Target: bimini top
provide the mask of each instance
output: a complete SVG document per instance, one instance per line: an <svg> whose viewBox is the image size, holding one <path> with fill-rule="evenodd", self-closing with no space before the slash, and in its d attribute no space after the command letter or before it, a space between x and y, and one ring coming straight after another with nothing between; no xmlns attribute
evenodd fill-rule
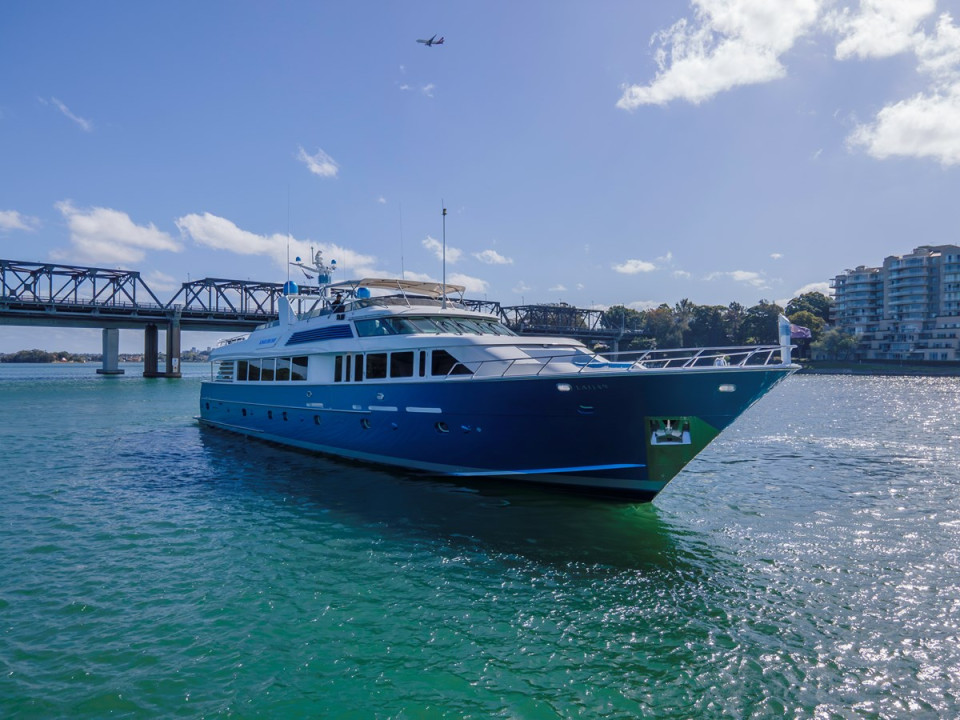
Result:
<svg viewBox="0 0 960 720"><path fill-rule="evenodd" d="M397 291L404 295L409 294L420 295L434 298L449 297L453 295L462 297L466 286L424 281L418 281L399 279L373 278L364 279L345 281L327 285L326 290L334 294L339 291L346 291L347 295L356 296L357 288L364 288Z"/></svg>

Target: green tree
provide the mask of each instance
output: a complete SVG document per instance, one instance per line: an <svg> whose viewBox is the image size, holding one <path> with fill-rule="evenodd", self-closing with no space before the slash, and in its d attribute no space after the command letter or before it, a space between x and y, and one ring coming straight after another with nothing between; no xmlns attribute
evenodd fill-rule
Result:
<svg viewBox="0 0 960 720"><path fill-rule="evenodd" d="M812 349L825 355L828 359L839 360L845 360L851 358L858 346L858 342L855 336L851 333L846 332L837 328L833 328L825 332L819 340L811 345Z"/></svg>
<svg viewBox="0 0 960 720"><path fill-rule="evenodd" d="M788 316L791 323L808 328L811 332L811 343L820 339L826 325L825 321L818 315L806 310L802 310L794 313Z"/></svg>
<svg viewBox="0 0 960 720"><path fill-rule="evenodd" d="M818 316L827 324L830 322L830 312L834 302L832 298L819 292L804 293L789 301L786 307L786 314L791 317L796 313L806 311Z"/></svg>
<svg viewBox="0 0 960 720"><path fill-rule="evenodd" d="M727 310L724 306L695 306L687 340L691 347L716 347L726 345L730 342L727 336L724 318Z"/></svg>
<svg viewBox="0 0 960 720"><path fill-rule="evenodd" d="M780 306L767 300L761 299L757 305L753 306L747 310L743 321L742 332L746 339L746 344L769 344L778 342L778 317L783 311Z"/></svg>
<svg viewBox="0 0 960 720"><path fill-rule="evenodd" d="M689 330L694 316L695 304L687 298L682 298L675 306L673 311L674 321L680 341L680 346L685 347L686 334Z"/></svg>
<svg viewBox="0 0 960 720"><path fill-rule="evenodd" d="M644 319L644 313L621 305L616 305L607 309L603 314L600 321L600 325L605 329L614 330L639 331L643 329Z"/></svg>
<svg viewBox="0 0 960 720"><path fill-rule="evenodd" d="M735 345L742 345L746 344L746 337L743 331L744 322L746 317L746 308L738 302L731 302L724 313L725 334L729 342Z"/></svg>
<svg viewBox="0 0 960 720"><path fill-rule="evenodd" d="M670 306L665 303L656 308L645 312L645 333L656 341L656 347L663 348L677 347L680 343L679 333L674 318L674 314Z"/></svg>

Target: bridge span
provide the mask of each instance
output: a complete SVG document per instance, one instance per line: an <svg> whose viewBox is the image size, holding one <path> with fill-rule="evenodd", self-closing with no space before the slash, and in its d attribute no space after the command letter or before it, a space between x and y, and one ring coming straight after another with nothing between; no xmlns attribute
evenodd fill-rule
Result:
<svg viewBox="0 0 960 720"><path fill-rule="evenodd" d="M0 259L0 325L51 327L98 328L102 330L103 361L98 373L119 375L119 329L131 329L144 331L144 377L180 377L181 331L249 332L262 323L276 320L283 284L215 278L207 278L182 283L180 289L164 304L149 287L138 272L112 269ZM601 310L583 309L563 304L502 307L498 302L465 300L466 306L497 315L506 325L523 334L560 334L588 341L614 344L642 334L638 329L606 329ZM159 331L165 332L166 365L162 371L158 364ZM319 294L319 287L300 285L301 294Z"/></svg>

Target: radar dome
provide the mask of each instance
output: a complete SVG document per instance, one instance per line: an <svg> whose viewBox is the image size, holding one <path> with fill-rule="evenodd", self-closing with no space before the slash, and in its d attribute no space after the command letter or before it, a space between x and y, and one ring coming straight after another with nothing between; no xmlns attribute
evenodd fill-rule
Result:
<svg viewBox="0 0 960 720"><path fill-rule="evenodd" d="M283 295L293 295L298 294L299 289L297 284L293 281L287 281L283 287Z"/></svg>
<svg viewBox="0 0 960 720"><path fill-rule="evenodd" d="M361 287L356 290L356 297L360 299L365 299L369 298L371 294L369 288Z"/></svg>

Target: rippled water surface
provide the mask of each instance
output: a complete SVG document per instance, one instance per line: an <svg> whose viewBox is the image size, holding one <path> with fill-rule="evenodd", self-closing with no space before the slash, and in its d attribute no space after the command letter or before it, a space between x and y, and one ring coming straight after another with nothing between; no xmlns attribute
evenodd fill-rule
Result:
<svg viewBox="0 0 960 720"><path fill-rule="evenodd" d="M791 377L753 408L683 472L651 506L613 503L537 488L432 481L331 461L199 428L194 420L203 366L187 367L184 380L144 380L134 365L120 378L97 377L92 366L0 366L0 710L3 717L323 717L328 718L957 717L960 705L960 380L946 378Z"/></svg>

